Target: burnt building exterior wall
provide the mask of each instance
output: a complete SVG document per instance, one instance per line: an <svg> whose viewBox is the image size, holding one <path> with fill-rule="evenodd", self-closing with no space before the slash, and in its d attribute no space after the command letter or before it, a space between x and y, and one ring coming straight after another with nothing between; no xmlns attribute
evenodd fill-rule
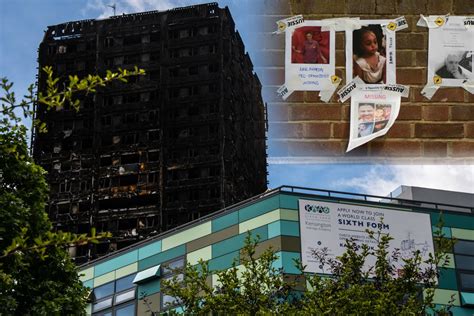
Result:
<svg viewBox="0 0 474 316"><path fill-rule="evenodd" d="M33 154L36 161L48 171L47 178L51 188L48 211L57 229L85 234L94 227L99 231L111 231L115 237L92 248L87 246L73 249L72 254L80 262L129 245L265 191L267 187L266 160L266 114L261 95L261 83L253 71L252 63L227 8L222 9L214 3L159 12L155 11L112 17L108 19L71 22L48 27L39 49L39 67L51 65L63 82L72 74L84 76L90 73L105 74L107 69L145 68L146 75L130 79L128 83L113 83L94 94L77 96L80 101L80 111L68 108L49 110L39 105L36 112L37 118L47 123L48 133L33 133ZM45 78L40 70L38 83L40 92L45 89Z"/></svg>

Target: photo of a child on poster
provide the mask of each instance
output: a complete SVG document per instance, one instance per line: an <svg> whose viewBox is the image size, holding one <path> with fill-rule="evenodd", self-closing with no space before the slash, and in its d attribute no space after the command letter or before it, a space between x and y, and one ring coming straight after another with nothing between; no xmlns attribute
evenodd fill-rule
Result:
<svg viewBox="0 0 474 316"><path fill-rule="evenodd" d="M369 25L353 32L353 76L359 76L366 84L381 83L386 83L386 59L385 55L386 51L385 46L385 38L380 25Z"/></svg>
<svg viewBox="0 0 474 316"><path fill-rule="evenodd" d="M296 28L292 36L292 49L291 62L298 64L302 63L307 64L328 64L329 58L329 31L321 32L321 27L315 26L304 26L302 27Z"/></svg>
<svg viewBox="0 0 474 316"><path fill-rule="evenodd" d="M358 76L367 84L396 84L396 78L395 38L395 32L388 32L384 26L390 21L386 20L361 20L362 28L354 30L346 30L346 62L347 78L354 78Z"/></svg>

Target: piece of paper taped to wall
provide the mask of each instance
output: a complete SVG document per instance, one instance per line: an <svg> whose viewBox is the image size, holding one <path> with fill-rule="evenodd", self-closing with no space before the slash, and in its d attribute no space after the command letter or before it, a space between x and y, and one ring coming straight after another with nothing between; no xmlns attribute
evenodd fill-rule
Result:
<svg viewBox="0 0 474 316"><path fill-rule="evenodd" d="M365 84L357 75L352 81L348 83L340 89L337 93L339 97L339 101L342 103L344 102L351 97L352 92L354 91L359 87Z"/></svg>
<svg viewBox="0 0 474 316"><path fill-rule="evenodd" d="M323 26L321 30L323 31L327 31L332 30L337 32L340 31L353 30L360 29L362 26L360 22L360 18L359 17L355 18L335 18L325 19L321 21L329 22L328 26Z"/></svg>
<svg viewBox="0 0 474 316"><path fill-rule="evenodd" d="M288 89L285 84L278 88L277 93L283 100L286 100L293 92L293 91Z"/></svg>
<svg viewBox="0 0 474 316"><path fill-rule="evenodd" d="M279 20L276 22L277 26L277 30L272 33L274 34L280 34L285 32L287 28L292 27L294 27L304 22L304 19L302 15L299 15L295 16Z"/></svg>
<svg viewBox="0 0 474 316"><path fill-rule="evenodd" d="M446 23L449 18L449 15L431 16L425 16L420 14L420 18L417 23L417 26L431 28L437 28L441 27Z"/></svg>
<svg viewBox="0 0 474 316"><path fill-rule="evenodd" d="M395 122L400 110L401 96L409 96L409 87L401 85L357 85L356 83L356 88L351 91L350 130L349 142L347 152L387 133Z"/></svg>
<svg viewBox="0 0 474 316"><path fill-rule="evenodd" d="M385 28L389 31L394 32L402 30L408 28L408 24L405 17L403 16L401 16L391 21L385 25Z"/></svg>
<svg viewBox="0 0 474 316"><path fill-rule="evenodd" d="M332 75L328 81L327 81L325 86L320 90L319 96L321 100L322 101L328 103L335 91L339 85L341 83L342 79L336 75Z"/></svg>

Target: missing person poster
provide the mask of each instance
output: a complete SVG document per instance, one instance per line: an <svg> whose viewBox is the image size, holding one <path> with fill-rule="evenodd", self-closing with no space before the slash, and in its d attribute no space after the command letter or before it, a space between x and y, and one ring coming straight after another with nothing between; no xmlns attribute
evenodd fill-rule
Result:
<svg viewBox="0 0 474 316"><path fill-rule="evenodd" d="M351 100L350 131L349 142L347 152L370 141L375 138L385 135L394 123L399 113L401 100L401 96L408 96L408 88L401 85L372 85L362 84L355 88L350 93Z"/></svg>
<svg viewBox="0 0 474 316"><path fill-rule="evenodd" d="M390 254L396 248L400 250L401 258L411 258L414 251L419 251L424 260L428 259L429 253L434 253L431 225L429 214L417 213L382 208L348 204L326 202L311 200L299 200L299 212L302 264L307 266L305 272L322 273L331 273L314 255L314 251L327 250L327 259L334 258L343 254L345 250L344 245L346 240L352 238L358 243L376 247L376 241L372 240L366 232L366 228L375 232L380 229L381 233L388 234L394 238L390 243L389 250ZM372 255L366 263L366 269L374 264L375 259ZM399 270L402 266L403 260L394 263Z"/></svg>
<svg viewBox="0 0 474 316"><path fill-rule="evenodd" d="M340 79L335 77L335 31L331 27L335 23L330 21L306 21L291 27L286 27L285 34L285 83L277 92L285 99L294 91L320 91L331 90L333 93L335 89L334 83L339 84Z"/></svg>
<svg viewBox="0 0 474 316"><path fill-rule="evenodd" d="M437 17L432 16L421 18L417 25L429 27L429 34L427 82L425 89L422 93L429 99L439 87L463 87L472 93L472 89L468 89L467 85L472 85L474 78L473 66L474 52L474 18L470 17L456 16L449 16ZM432 88L430 93L430 87Z"/></svg>
<svg viewBox="0 0 474 316"><path fill-rule="evenodd" d="M396 84L396 47L395 32L388 29L387 26L392 22L389 20L360 20L361 27L358 29L346 29L346 77L350 80L357 76L361 78L366 84L383 84L387 83L392 84Z"/></svg>

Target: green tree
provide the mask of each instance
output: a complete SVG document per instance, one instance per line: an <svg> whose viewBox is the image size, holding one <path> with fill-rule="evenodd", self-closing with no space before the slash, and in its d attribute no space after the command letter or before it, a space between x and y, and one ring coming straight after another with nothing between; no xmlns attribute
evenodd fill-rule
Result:
<svg viewBox="0 0 474 316"><path fill-rule="evenodd" d="M444 253L453 246L454 241L443 237L440 228L435 237L437 252L424 261L419 252L415 252L411 258L402 258L399 251L389 253L390 236L379 232L368 231L369 236L375 241L376 246L372 248L365 244L360 245L354 240L346 240L344 254L334 259L328 258L326 248L312 253L329 272L325 275L312 274L303 272L297 282L284 282L281 271L274 268L273 264L277 257L273 249L268 249L259 256L255 256L258 242L248 236L241 252L241 264L245 268L239 271L235 264L229 270L210 272L206 261L194 266L188 264L183 270L176 271L185 276L162 282L163 292L176 298L176 305L181 307L189 314L197 315L222 314L256 315L261 314L328 315L426 315L430 310L440 315L448 314L449 307L435 311L433 301L436 278L440 277L439 266L448 263L449 257ZM219 285L212 287L208 281L213 272L218 276ZM368 268L366 264L370 257L375 257L375 263ZM395 262L403 262L403 269L396 268ZM302 272L304 270L300 263L295 262Z"/></svg>
<svg viewBox="0 0 474 316"><path fill-rule="evenodd" d="M75 93L93 93L96 89L116 80L125 81L128 76L143 74L143 70L110 72L104 77L90 75L81 80L76 76L70 76L66 88L62 90L58 88L59 79L54 78L52 70L48 66L45 70L47 88L45 93L39 93L38 101L35 96L36 92L33 85L29 87L29 93L18 103L12 88L13 84L5 78L1 79L0 87L2 91L0 115L0 315L67 315L84 314L89 291L80 282L77 268L68 255L67 248L72 245L94 242L101 238L106 238L111 235L107 233L96 235L93 230L90 236L59 232L52 232L52 226L45 211L45 207L48 196L48 186L44 178L45 171L33 161L28 152L26 137L27 129L21 122L20 114L27 118L32 116L32 104L37 101L44 106L51 108L62 107L66 101L77 108L79 104L73 97ZM40 131L46 131L46 125L40 121L34 123Z"/></svg>
<svg viewBox="0 0 474 316"><path fill-rule="evenodd" d="M293 283L285 281L280 270L274 267L274 262L279 258L271 248L267 249L257 257L258 235L255 240L248 233L240 257L240 267L235 261L230 269L214 272L210 271L207 262L202 261L197 265L193 266L188 263L184 269L175 272L179 273L171 280L164 280L162 284L163 292L176 298L177 305L182 307L187 313L194 315L208 315L212 313L223 315L231 314L236 315L253 315L270 313L277 314L288 312L293 296L291 291ZM210 283L213 274L215 274L219 284L213 287ZM181 280L180 274L184 274Z"/></svg>

